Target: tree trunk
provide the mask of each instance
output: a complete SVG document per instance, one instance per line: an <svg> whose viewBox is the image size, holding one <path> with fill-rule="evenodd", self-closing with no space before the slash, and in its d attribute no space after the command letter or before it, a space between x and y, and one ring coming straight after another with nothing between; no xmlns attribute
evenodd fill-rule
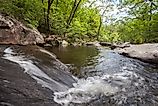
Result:
<svg viewBox="0 0 158 106"><path fill-rule="evenodd" d="M48 0L47 15L47 23L48 33L50 33L50 19L49 18L51 6L54 0Z"/></svg>
<svg viewBox="0 0 158 106"><path fill-rule="evenodd" d="M90 9L92 6L97 0L96 0L92 2L91 3L89 6Z"/></svg>
<svg viewBox="0 0 158 106"><path fill-rule="evenodd" d="M57 0L56 1L56 8L58 5L59 1Z"/></svg>
<svg viewBox="0 0 158 106"><path fill-rule="evenodd" d="M46 10L43 6L44 18L44 22L45 26L47 21L46 20L46 13L45 15ZM44 0L42 0L42 4L44 5Z"/></svg>
<svg viewBox="0 0 158 106"><path fill-rule="evenodd" d="M68 28L68 24L72 14L76 5L77 1L78 0L75 0L72 8L68 19L67 20L67 26Z"/></svg>
<svg viewBox="0 0 158 106"><path fill-rule="evenodd" d="M152 20L152 1L150 5L150 11L149 11L150 12L150 15L149 15L149 33L151 32L151 20ZM150 35L150 34L149 34Z"/></svg>
<svg viewBox="0 0 158 106"><path fill-rule="evenodd" d="M100 21L97 33L97 40L99 40L100 31L102 24L102 18L106 11L106 9L105 9L100 17Z"/></svg>
<svg viewBox="0 0 158 106"><path fill-rule="evenodd" d="M78 1L78 4L77 1L78 0L75 0L74 4L72 8L71 12L67 21L67 28L68 28L72 21L76 12L78 7L79 7L79 5L81 2L81 0Z"/></svg>
<svg viewBox="0 0 158 106"><path fill-rule="evenodd" d="M100 15L100 22L97 33L97 40L99 40L100 31L102 24L102 19Z"/></svg>
<svg viewBox="0 0 158 106"><path fill-rule="evenodd" d="M81 0L78 1L78 4L77 1L78 0L75 0L72 8L68 19L67 18L67 23L66 28L69 28L69 26L71 23L74 17L78 7L79 7L79 5L81 2ZM66 37L66 31L64 34L64 37Z"/></svg>

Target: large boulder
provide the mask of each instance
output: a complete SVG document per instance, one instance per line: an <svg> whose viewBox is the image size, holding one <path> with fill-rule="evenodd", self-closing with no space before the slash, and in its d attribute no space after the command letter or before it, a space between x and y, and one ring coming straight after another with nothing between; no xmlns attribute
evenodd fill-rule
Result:
<svg viewBox="0 0 158 106"><path fill-rule="evenodd" d="M0 44L18 44L22 45L35 44L39 44L44 43L44 39L42 35L35 29L31 29L24 26L23 24L16 20L8 16L7 16L0 14Z"/></svg>
<svg viewBox="0 0 158 106"><path fill-rule="evenodd" d="M133 45L129 46L131 47L126 47L122 49L118 48L120 49L116 49L116 51L120 52L119 53L128 57L130 57L138 59L142 61L151 63L158 64L158 43L154 43L156 44L147 44Z"/></svg>
<svg viewBox="0 0 158 106"><path fill-rule="evenodd" d="M73 77L69 71L68 67L66 66L58 60L54 54L42 48L33 45L32 47L31 45L25 46L21 46L13 45L15 46L5 45L0 45L0 106L61 106L54 102L54 92L64 91L69 88L73 87L73 83L77 82L76 81Z"/></svg>

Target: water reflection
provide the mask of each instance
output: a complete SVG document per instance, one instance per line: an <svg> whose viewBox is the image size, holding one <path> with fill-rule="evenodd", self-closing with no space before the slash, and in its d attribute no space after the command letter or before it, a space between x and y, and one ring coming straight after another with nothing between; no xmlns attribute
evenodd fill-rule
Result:
<svg viewBox="0 0 158 106"><path fill-rule="evenodd" d="M82 77L81 72L80 70L84 67L88 66L92 66L93 65L94 67L97 62L97 59L96 59L100 51L98 51L98 48L94 47L83 47L85 46L76 47L72 46L64 47L60 46L62 47L53 47L51 48L47 47L46 49L54 53L60 61L67 65L71 70L72 74L79 77Z"/></svg>
<svg viewBox="0 0 158 106"><path fill-rule="evenodd" d="M102 47L98 48L92 47L74 47L70 46L65 48L62 47L58 48L47 48L57 55L58 58L64 63L72 67L72 73L80 77L77 82L73 84L73 87L63 92L54 92L54 99L57 103L62 104L73 104L71 105L81 104L83 106L83 104L93 106L100 105L105 105L113 106L111 105L122 106L132 106L130 105L136 106L138 105L143 106L158 106L158 98L157 94L158 84L157 78L158 69L149 64L140 61L135 59L127 58L118 54L113 51L106 48L106 49Z"/></svg>
<svg viewBox="0 0 158 106"><path fill-rule="evenodd" d="M46 48L51 51L57 55L58 58L64 63L58 61L51 52L46 51L41 48L35 48L30 46L26 47L16 47L10 47L4 50L3 58L9 60L18 64L23 68L25 73L26 73L39 83L39 84L52 90L53 92L54 101L59 104L69 106L130 106L158 106L158 69L149 64L136 60L122 56L109 49L101 47L100 48L90 47L76 47L70 46L65 48L61 47L57 48L56 47L52 48ZM63 63L71 67L72 73L81 78L76 78L69 73L67 67Z"/></svg>

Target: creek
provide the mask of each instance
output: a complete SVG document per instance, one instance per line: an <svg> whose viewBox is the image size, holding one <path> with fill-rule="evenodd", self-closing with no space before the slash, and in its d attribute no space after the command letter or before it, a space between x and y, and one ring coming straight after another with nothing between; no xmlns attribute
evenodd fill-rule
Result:
<svg viewBox="0 0 158 106"><path fill-rule="evenodd" d="M16 64L23 69L23 73L27 74L31 78L43 88L52 91L52 99L53 105L74 106L158 106L158 70L157 66L156 66L133 59L125 57L113 51L108 48L100 47L89 47L85 46L77 47L70 46L66 47L55 47L51 48L47 47L45 49L38 49L38 53L35 48L30 46L28 47L21 47L7 46L3 48L3 53L1 53L1 60L8 60Z"/></svg>
<svg viewBox="0 0 158 106"><path fill-rule="evenodd" d="M141 61L125 57L118 54L108 48L98 47L76 47L71 46L67 47L51 48L45 48L50 51L56 54L59 60L60 60L69 67L72 74L77 77L77 83L73 83L73 87L64 92L54 92L55 96L54 100L58 103L66 105L71 104L76 104L80 105L81 104L86 106L86 104L95 106L96 105L100 106L101 105L128 105L126 106L133 105L148 105L146 106L153 105L158 105L158 99L157 95L158 89L158 69L154 66L150 64L141 62Z"/></svg>

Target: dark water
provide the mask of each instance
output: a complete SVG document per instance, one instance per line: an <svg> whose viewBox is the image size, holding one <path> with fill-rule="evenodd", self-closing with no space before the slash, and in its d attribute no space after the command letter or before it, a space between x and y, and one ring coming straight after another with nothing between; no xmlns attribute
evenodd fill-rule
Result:
<svg viewBox="0 0 158 106"><path fill-rule="evenodd" d="M79 47L69 46L67 47L60 47L46 48L47 50L52 52L56 55L58 59L69 67L72 74L78 77L85 77L82 74L82 68L84 68L84 67L92 65L93 67L96 63L97 65L97 61L96 59L99 53L98 49L95 47L89 47L83 46Z"/></svg>
<svg viewBox="0 0 158 106"><path fill-rule="evenodd" d="M90 76L89 74L94 72L95 74L100 72L103 73L113 73L117 72L122 68L120 67L127 66L130 70L130 67L134 71L138 70L139 71L145 71L151 73L156 73L158 72L158 68L156 65L152 64L145 63L135 59L128 58L124 56L120 55L109 48L89 46L81 46L77 47L71 46L67 46L69 47L46 47L45 49L55 54L59 60L68 66L71 70L70 70L74 76L81 77ZM86 72L90 72L87 74L86 76Z"/></svg>

